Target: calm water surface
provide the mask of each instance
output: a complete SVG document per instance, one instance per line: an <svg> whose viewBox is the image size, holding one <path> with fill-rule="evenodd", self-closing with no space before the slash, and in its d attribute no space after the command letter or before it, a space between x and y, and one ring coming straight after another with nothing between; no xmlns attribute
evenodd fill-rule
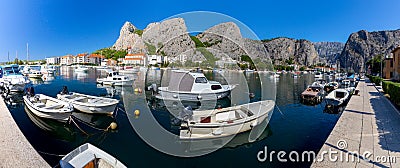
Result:
<svg viewBox="0 0 400 168"><path fill-rule="evenodd" d="M34 147L45 159L52 166L56 166L61 157L78 146L86 142L90 142L111 154L130 167L244 167L286 167L290 166L303 167L309 167L312 162L290 163L279 163L276 157L270 162L258 162L257 153L267 145L269 151L299 151L313 151L317 153L336 123L340 114L324 113L324 103L312 106L300 104L300 94L306 87L314 81L313 75L301 75L296 79L292 78L290 74L282 74L280 79L271 79L268 74L264 74L231 72L215 73L211 71L205 73L209 79L231 84L240 84L233 92L231 99L225 99L216 102L195 104L195 108L225 107L238 104L267 99L276 99L277 106L267 127L256 141L251 143L248 141L249 133L243 133L238 135L229 143L225 147L207 155L189 158L176 157L161 152L153 148L141 139L134 129L131 124L143 123L148 115L154 116L162 127L173 133L178 133L177 127L170 124L172 119L163 102L153 99L150 92L140 93L135 93L133 88L143 88L152 83L163 84L160 80L163 74L161 70L151 70L147 72L141 72L132 76L137 78L134 87L105 87L95 83L97 77L106 75L105 73L91 68L88 73L74 73L73 68L61 66L56 75L45 79L34 80L33 83L36 93L42 93L55 97L61 90L64 85L71 91L94 95L112 97L120 100L115 116L104 116L75 113L71 123L60 123L55 121L38 118L23 107L21 94L10 97L12 101L18 103L7 105L21 130ZM112 121L118 124L117 130L109 131L104 131ZM137 118L133 114L134 110L141 110L141 115ZM250 99L248 96L248 92L255 93L255 97ZM158 137L162 141L163 137Z"/></svg>

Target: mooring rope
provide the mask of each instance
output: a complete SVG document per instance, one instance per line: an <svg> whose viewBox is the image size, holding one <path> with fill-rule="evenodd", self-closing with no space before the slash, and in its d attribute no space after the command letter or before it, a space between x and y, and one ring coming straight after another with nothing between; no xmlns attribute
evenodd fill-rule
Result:
<svg viewBox="0 0 400 168"><path fill-rule="evenodd" d="M67 155L63 154L65 155L58 154L54 154L41 151L39 151L37 152L43 154L47 155L59 157L63 157Z"/></svg>
<svg viewBox="0 0 400 168"><path fill-rule="evenodd" d="M78 124L74 121L72 115L69 117L70 121L72 121L78 129L88 136L90 135L84 131L84 130L80 128Z"/></svg>
<svg viewBox="0 0 400 168"><path fill-rule="evenodd" d="M279 109L279 105L278 107L275 103L275 105L282 116L284 119L285 117L285 116L283 112Z"/></svg>
<svg viewBox="0 0 400 168"><path fill-rule="evenodd" d="M90 127L94 129L103 131L107 131L110 126L109 125L106 129L98 128L95 126L80 119L73 115L71 115L71 118L73 118Z"/></svg>

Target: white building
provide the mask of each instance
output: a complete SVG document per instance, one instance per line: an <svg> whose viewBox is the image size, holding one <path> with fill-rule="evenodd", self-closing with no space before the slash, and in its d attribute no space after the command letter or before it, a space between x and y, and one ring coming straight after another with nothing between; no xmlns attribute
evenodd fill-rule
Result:
<svg viewBox="0 0 400 168"><path fill-rule="evenodd" d="M123 64L128 65L142 65L146 66L147 65L146 60L146 55L142 53L138 53L140 54L127 54L124 59L123 62Z"/></svg>
<svg viewBox="0 0 400 168"><path fill-rule="evenodd" d="M89 57L88 59L89 54L85 53L81 53L83 54L79 54L77 55L75 60L74 63L82 64L87 63L89 63Z"/></svg>
<svg viewBox="0 0 400 168"><path fill-rule="evenodd" d="M46 62L47 64L56 65L60 64L61 58L59 57L53 57L49 58L46 58Z"/></svg>
<svg viewBox="0 0 400 168"><path fill-rule="evenodd" d="M90 54L88 57L88 63L94 64L96 65L100 65L105 58L104 56L97 54Z"/></svg>
<svg viewBox="0 0 400 168"><path fill-rule="evenodd" d="M148 60L148 64L151 65L162 64L164 61L163 56L159 55L148 55L147 60Z"/></svg>
<svg viewBox="0 0 400 168"><path fill-rule="evenodd" d="M60 65L70 65L74 63L75 56L71 55L68 55L61 57L60 61Z"/></svg>

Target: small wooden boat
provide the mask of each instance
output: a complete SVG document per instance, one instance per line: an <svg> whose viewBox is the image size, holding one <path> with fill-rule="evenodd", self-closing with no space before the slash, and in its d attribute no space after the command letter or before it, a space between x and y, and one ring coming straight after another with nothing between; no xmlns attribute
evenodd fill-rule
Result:
<svg viewBox="0 0 400 168"><path fill-rule="evenodd" d="M305 102L313 104L316 104L322 101L323 95L324 94L323 87L316 82L315 81L312 85L308 86L308 88L301 93L301 97L304 103Z"/></svg>
<svg viewBox="0 0 400 168"><path fill-rule="evenodd" d="M23 96L24 102L30 111L39 117L52 119L62 121L67 121L72 113L74 109L72 105L68 103L48 96L41 94L37 94L33 96L33 88L29 88L30 92L30 94Z"/></svg>
<svg viewBox="0 0 400 168"><path fill-rule="evenodd" d="M243 132L251 130L251 129L264 121L269 121L272 115L273 110L275 105L275 101L269 100L265 100L263 101L255 102L226 108L209 110L193 111L187 108L180 114L180 117L183 121L181 125L180 138L183 139L205 139L222 137L234 135Z"/></svg>
<svg viewBox="0 0 400 168"><path fill-rule="evenodd" d="M105 114L112 115L116 107L119 102L118 100L109 98L93 96L74 92L68 92L67 88L68 87L64 86L63 91L59 94L57 94L57 98L61 100L69 103L73 105L74 108L82 112L96 114Z"/></svg>
<svg viewBox="0 0 400 168"><path fill-rule="evenodd" d="M348 99L350 94L349 93L346 89L337 89L333 91L326 96L325 99L328 105L336 106L340 106L341 105Z"/></svg>
<svg viewBox="0 0 400 168"><path fill-rule="evenodd" d="M74 167L78 168L85 167L99 167L122 168L126 168L126 166L121 162L111 155L100 149L89 143L86 143L75 149L69 153L60 160L60 166L63 168L67 168Z"/></svg>
<svg viewBox="0 0 400 168"><path fill-rule="evenodd" d="M324 92L325 90L328 94L329 93L334 90L338 88L339 87L339 83L337 82L330 82L324 86Z"/></svg>

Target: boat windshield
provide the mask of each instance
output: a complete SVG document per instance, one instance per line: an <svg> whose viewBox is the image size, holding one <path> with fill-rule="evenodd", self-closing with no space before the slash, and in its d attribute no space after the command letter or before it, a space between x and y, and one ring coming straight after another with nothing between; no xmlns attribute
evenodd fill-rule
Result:
<svg viewBox="0 0 400 168"><path fill-rule="evenodd" d="M7 75L12 75L19 74L19 69L17 68L9 67L5 67L4 70L4 74Z"/></svg>
<svg viewBox="0 0 400 168"><path fill-rule="evenodd" d="M195 79L195 83L207 83L207 79L204 77L198 77Z"/></svg>

